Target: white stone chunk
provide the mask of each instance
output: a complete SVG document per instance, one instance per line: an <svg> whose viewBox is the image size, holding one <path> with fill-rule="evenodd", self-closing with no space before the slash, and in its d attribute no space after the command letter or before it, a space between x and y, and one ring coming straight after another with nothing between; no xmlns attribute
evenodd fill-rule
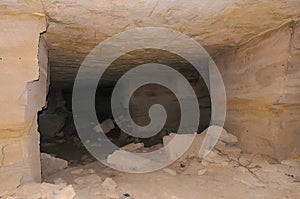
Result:
<svg viewBox="0 0 300 199"><path fill-rule="evenodd" d="M163 171L169 174L174 176L178 174L177 173L175 170L169 168L165 168L164 170L163 168Z"/></svg>
<svg viewBox="0 0 300 199"><path fill-rule="evenodd" d="M110 164L117 165L122 168L126 169L130 169L135 170L143 168L147 166L151 161L148 159L138 155L133 154L129 152L121 150L116 150L112 154L108 156L107 161Z"/></svg>

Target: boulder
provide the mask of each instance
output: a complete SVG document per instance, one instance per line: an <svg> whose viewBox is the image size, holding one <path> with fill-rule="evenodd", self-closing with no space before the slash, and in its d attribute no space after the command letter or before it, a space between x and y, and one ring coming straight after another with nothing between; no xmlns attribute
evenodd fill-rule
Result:
<svg viewBox="0 0 300 199"><path fill-rule="evenodd" d="M44 113L40 115L39 116L39 132L43 135L50 138L54 137L61 131L65 124L66 119L65 116L61 115L53 114L48 114Z"/></svg>

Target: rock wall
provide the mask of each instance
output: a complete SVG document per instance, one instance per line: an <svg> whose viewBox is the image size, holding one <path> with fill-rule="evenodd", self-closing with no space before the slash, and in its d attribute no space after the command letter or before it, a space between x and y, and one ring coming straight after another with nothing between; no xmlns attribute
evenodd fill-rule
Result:
<svg viewBox="0 0 300 199"><path fill-rule="evenodd" d="M216 57L215 61L223 77L227 94L227 117L225 127L228 131L238 136L243 150L247 152L258 153L281 159L293 156L300 154L300 148L299 144L300 134L297 132L300 126L299 120L300 118L299 95L300 90L299 83L299 48L299 23L290 22L283 25L278 29L262 34L248 42L248 43L226 52Z"/></svg>
<svg viewBox="0 0 300 199"><path fill-rule="evenodd" d="M144 126L150 123L149 112L150 107L154 104L161 104L165 109L167 113L167 119L164 128L170 131L176 132L179 128L181 112L178 99L176 97L171 91L165 88L158 85L149 85L137 90L131 98L130 105L130 112L133 119L138 125ZM201 132L209 126L211 114L211 105L210 101L209 92L206 87L205 82L201 79L198 78L194 79L189 79L189 83L193 88L198 99L199 106L200 112L200 121L198 131ZM179 85L178 90L180 91L184 89L183 85ZM173 81L175 85L177 80L168 80Z"/></svg>
<svg viewBox="0 0 300 199"><path fill-rule="evenodd" d="M42 14L42 7L40 2L36 1L13 3L5 2L6 10L2 14L0 20L0 83L0 149L0 177L1 187L0 192L5 191L17 186L24 181L40 181L39 139L39 135L37 131L37 111L41 109L45 104L48 82L47 78L48 72L48 57L47 46L44 40L40 37L40 33L45 31L46 27L45 15ZM7 186L3 186L6 182Z"/></svg>
<svg viewBox="0 0 300 199"><path fill-rule="evenodd" d="M300 21L291 24L292 31L291 34L291 41L289 47L289 53L287 66L286 70L285 83L283 88L284 97L281 104L278 105L278 111L279 123L280 127L278 131L278 136L275 142L277 147L275 152L281 157L294 156L298 156L300 153L300 144L299 146L300 136L299 130L300 128Z"/></svg>

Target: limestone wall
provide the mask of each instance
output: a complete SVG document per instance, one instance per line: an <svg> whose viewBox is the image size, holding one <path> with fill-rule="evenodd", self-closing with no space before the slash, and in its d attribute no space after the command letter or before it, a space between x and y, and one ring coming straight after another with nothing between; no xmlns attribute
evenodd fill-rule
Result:
<svg viewBox="0 0 300 199"><path fill-rule="evenodd" d="M226 52L215 58L215 61L220 70L223 77L227 94L227 117L225 127L228 131L238 136L243 150L247 152L259 153L281 159L300 154L299 135L298 131L299 127L300 110L299 105L299 64L299 52L297 48L299 37L299 27L292 22L284 25L278 29L263 34L253 39L246 44Z"/></svg>
<svg viewBox="0 0 300 199"><path fill-rule="evenodd" d="M48 65L47 45L40 37L40 33L45 31L46 27L45 17L42 13L42 7L39 1L32 1L25 3L21 0L20 4L15 4L11 5L7 1L6 12L2 13L0 20L0 94L0 180L1 184L7 183L8 185L17 186L21 181L40 181L39 144L39 135L37 131L37 111L41 109L45 104L47 83ZM10 188L0 185L0 192ZM22 1L25 5L20 5Z"/></svg>

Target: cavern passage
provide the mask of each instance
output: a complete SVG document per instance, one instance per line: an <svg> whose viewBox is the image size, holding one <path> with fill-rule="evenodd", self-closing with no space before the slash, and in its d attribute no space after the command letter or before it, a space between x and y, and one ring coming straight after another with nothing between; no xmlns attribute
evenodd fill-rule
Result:
<svg viewBox="0 0 300 199"><path fill-rule="evenodd" d="M0 69L0 108L0 198L187 198L233 198L284 198L299 198L300 166L300 27L300 2L296 0L281 1L211 0L129 1L113 0L93 1L31 0L1 0L0 5ZM125 31L147 27L163 27L186 35L204 47L216 65L224 82L227 103L225 124L218 141L207 157L199 157L200 146L208 132L207 128L216 129L212 120L212 98L203 77L195 70L190 62L178 54L157 48L138 48L119 57L111 63L98 84L95 100L95 108L98 120L102 125L100 131L96 123L90 122L95 132L107 136L111 142L127 151L145 153L166 147L176 133L181 120L179 101L171 90L158 84L148 84L137 89L130 98L130 113L135 123L145 127L150 121L148 111L153 104L161 104L166 110L168 117L162 130L151 138L132 137L118 127L119 118L114 118L111 107L111 98L114 87L123 74L142 64L155 63L171 66L185 78L194 90L200 111L200 120L195 141L184 155L167 167L151 173L135 174L123 173L105 166L96 160L84 146L75 126L72 104L73 85L79 68L91 51L101 42ZM146 38L132 34L126 45L131 46L130 40L145 42L154 40L164 44L169 35L160 35L154 32ZM147 162L146 157L140 162L128 156L117 160L129 165ZM177 90L186 91L185 87L178 83L178 79L166 78ZM178 149L168 146L168 152L172 157L176 155ZM116 48L125 49L121 44L112 43ZM114 153L110 161L121 157ZM195 53L192 48L185 52L191 55ZM184 134L180 142L186 142Z"/></svg>

